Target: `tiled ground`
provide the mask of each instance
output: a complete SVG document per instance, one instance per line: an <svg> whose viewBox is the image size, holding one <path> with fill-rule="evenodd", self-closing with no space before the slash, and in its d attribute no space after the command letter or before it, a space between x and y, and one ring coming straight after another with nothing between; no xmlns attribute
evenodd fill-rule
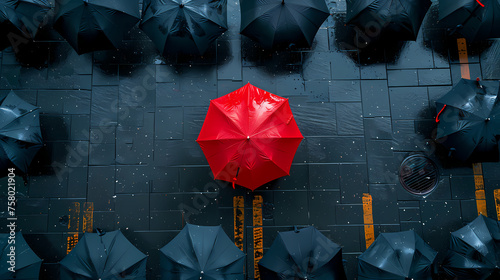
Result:
<svg viewBox="0 0 500 280"><path fill-rule="evenodd" d="M161 58L145 35L135 27L120 51L99 52L79 56L50 29L41 42L24 47L17 56L9 49L0 54L0 94L5 94L11 89L27 101L40 107L43 136L46 143L32 165L28 185L19 184L19 227L36 253L44 259L43 279L54 279L58 269L57 262L65 256L69 231L64 219L74 202L94 202L93 225L107 230L120 229L142 251L149 254L148 273L151 279L158 279L158 249L170 241L186 222L204 225L222 224L227 234L233 236L233 196L241 195L245 197L246 220L245 250L248 254L248 278L252 278L252 199L256 194L264 197L264 248L269 247L278 230L290 230L292 225L314 225L335 242L342 245L349 279L356 279L356 257L365 250L362 199L363 192L372 194L375 233L414 229L436 250L445 253L450 233L475 218L474 181L471 165L451 162L432 140L435 113L434 102L461 79L456 39L443 39L444 31L436 25L437 6L432 6L417 42L377 44L371 47L353 48L355 32L343 24L345 2L329 3L334 13L321 28L311 50L266 52L239 34L239 9L237 1L230 0L229 5L229 30L204 57L177 57ZM296 154L290 177L281 178L262 187L253 193L213 180L207 163L195 140L201 128L210 100L240 87L248 82L280 96L288 97L299 126L305 137ZM399 163L411 153L424 153L440 166L439 188L425 198L410 195L400 185L397 174ZM500 80L500 40L468 45L471 77L493 80ZM500 186L500 163L483 163L489 217L496 217L493 190ZM2 223L0 232L8 231Z"/></svg>

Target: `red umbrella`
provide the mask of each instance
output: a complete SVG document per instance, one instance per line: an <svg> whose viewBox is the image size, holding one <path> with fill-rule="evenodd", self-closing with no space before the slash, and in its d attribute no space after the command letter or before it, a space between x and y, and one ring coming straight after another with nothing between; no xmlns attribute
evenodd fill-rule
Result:
<svg viewBox="0 0 500 280"><path fill-rule="evenodd" d="M250 189L254 190L267 182L283 176L288 175L294 155L303 137L294 119L287 99L275 95L249 84L231 93L211 101L205 120L197 141L205 155L216 179L232 182Z"/></svg>

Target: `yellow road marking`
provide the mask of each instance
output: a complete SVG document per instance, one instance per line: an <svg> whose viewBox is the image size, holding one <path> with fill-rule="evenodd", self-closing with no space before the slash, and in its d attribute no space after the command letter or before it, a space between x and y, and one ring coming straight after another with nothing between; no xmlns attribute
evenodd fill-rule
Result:
<svg viewBox="0 0 500 280"><path fill-rule="evenodd" d="M484 183L481 163L474 163L473 166L474 177L475 187L475 196L476 200L477 212L478 216L482 214L482 215L487 216L486 199L484 187Z"/></svg>
<svg viewBox="0 0 500 280"><path fill-rule="evenodd" d="M241 250L243 251L244 229L244 200L243 196L234 196L233 199L234 221L234 242L237 247Z"/></svg>
<svg viewBox="0 0 500 280"><path fill-rule="evenodd" d="M368 249L370 245L374 242L375 238L374 237L373 212L372 214L372 197L369 193L364 193L362 198L363 204L364 229L365 233L366 249Z"/></svg>
<svg viewBox="0 0 500 280"><path fill-rule="evenodd" d="M500 220L500 189L495 189L494 192L495 205L496 205L497 220Z"/></svg>
<svg viewBox="0 0 500 280"><path fill-rule="evenodd" d="M67 254L75 247L78 242L79 221L80 213L80 203L78 202L73 202L69 209L68 222L68 234L70 234L71 235L67 237Z"/></svg>
<svg viewBox="0 0 500 280"><path fill-rule="evenodd" d="M486 201L484 188L484 184L482 168L482 163L474 163L473 167L475 186L475 194L477 210L478 215L482 215L487 216ZM457 39L458 50L460 65L461 73L461 77L465 79L470 79L470 71L468 61L468 57L467 44L464 38Z"/></svg>
<svg viewBox="0 0 500 280"><path fill-rule="evenodd" d="M253 229L254 251L254 279L260 279L260 276L258 267L258 263L263 256L263 230L262 226L263 224L262 211L263 199L261 195L256 195L253 200Z"/></svg>
<svg viewBox="0 0 500 280"><path fill-rule="evenodd" d="M458 50L459 58L461 69L461 77L465 79L470 79L470 71L468 63L468 57L466 40L463 38L459 38L458 40L457 38Z"/></svg>
<svg viewBox="0 0 500 280"><path fill-rule="evenodd" d="M93 230L93 211L94 209L93 202L86 202L84 203L83 216L83 226L82 231L85 232L92 232Z"/></svg>

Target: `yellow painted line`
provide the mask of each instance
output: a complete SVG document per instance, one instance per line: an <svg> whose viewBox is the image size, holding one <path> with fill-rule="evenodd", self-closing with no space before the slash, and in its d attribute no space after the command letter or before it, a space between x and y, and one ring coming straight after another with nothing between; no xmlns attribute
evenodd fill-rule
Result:
<svg viewBox="0 0 500 280"><path fill-rule="evenodd" d="M495 189L494 192L495 205L496 205L497 220L500 220L500 189Z"/></svg>
<svg viewBox="0 0 500 280"><path fill-rule="evenodd" d="M234 242L237 247L241 250L243 251L244 231L244 200L243 196L234 196L233 199L234 221Z"/></svg>
<svg viewBox="0 0 500 280"><path fill-rule="evenodd" d="M364 229L365 233L366 249L368 249L375 239L374 234L373 216L372 203L372 197L369 193L364 193L362 198L363 204Z"/></svg>
<svg viewBox="0 0 500 280"><path fill-rule="evenodd" d="M67 238L67 254L75 247L78 242L79 221L80 213L80 203L78 202L73 202L69 209L68 222L68 232L69 236Z"/></svg>
<svg viewBox="0 0 500 280"><path fill-rule="evenodd" d="M262 211L263 199L261 195L256 195L253 200L253 230L254 252L254 279L260 279L260 276L258 267L258 263L263 256L263 230L262 226L263 224Z"/></svg>
<svg viewBox="0 0 500 280"><path fill-rule="evenodd" d="M93 202L86 202L84 203L83 216L83 226L82 231L85 232L92 232L93 230L93 215L94 207Z"/></svg>
<svg viewBox="0 0 500 280"><path fill-rule="evenodd" d="M475 194L477 210L478 215L482 215L487 216L486 201L482 168L482 163L473 163L473 169L475 185ZM461 77L465 79L470 79L470 71L468 61L468 57L467 44L465 38L458 38L457 41L459 58L461 69Z"/></svg>
<svg viewBox="0 0 500 280"><path fill-rule="evenodd" d="M461 66L461 77L465 79L470 79L470 71L468 63L468 56L466 40L463 38L459 38L458 40L457 38L458 49L459 59Z"/></svg>
<svg viewBox="0 0 500 280"><path fill-rule="evenodd" d="M478 216L482 214L482 215L487 216L486 199L484 187L484 182L481 163L474 163L473 166L474 177L475 187L475 196L476 200L477 212Z"/></svg>

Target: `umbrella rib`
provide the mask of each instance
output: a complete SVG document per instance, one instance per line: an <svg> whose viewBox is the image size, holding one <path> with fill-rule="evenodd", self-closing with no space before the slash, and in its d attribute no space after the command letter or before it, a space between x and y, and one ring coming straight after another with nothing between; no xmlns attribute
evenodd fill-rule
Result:
<svg viewBox="0 0 500 280"><path fill-rule="evenodd" d="M220 108L218 104L214 102L211 101L211 103L215 105L215 106L220 112L229 122L230 123L236 128L243 138L244 136L245 138L245 133L244 133L239 125L233 120L227 116L222 108Z"/></svg>
<svg viewBox="0 0 500 280"><path fill-rule="evenodd" d="M11 121L3 126L2 129L8 126L12 123L18 119L27 115L39 109L38 107L36 108L31 110L15 118Z"/></svg>

